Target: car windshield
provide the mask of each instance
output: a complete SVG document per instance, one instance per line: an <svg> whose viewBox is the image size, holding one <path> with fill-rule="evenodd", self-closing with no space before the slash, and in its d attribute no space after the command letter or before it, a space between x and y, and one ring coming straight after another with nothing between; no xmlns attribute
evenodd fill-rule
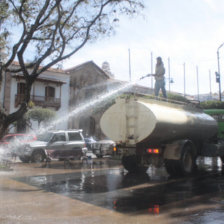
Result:
<svg viewBox="0 0 224 224"><path fill-rule="evenodd" d="M37 140L40 141L49 142L49 141L51 138L53 134L52 132L47 132L37 135Z"/></svg>

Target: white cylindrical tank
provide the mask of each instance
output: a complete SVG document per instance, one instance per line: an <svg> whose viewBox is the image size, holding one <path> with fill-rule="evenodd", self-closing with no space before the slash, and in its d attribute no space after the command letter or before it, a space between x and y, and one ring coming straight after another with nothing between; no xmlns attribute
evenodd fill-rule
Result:
<svg viewBox="0 0 224 224"><path fill-rule="evenodd" d="M165 143L170 141L183 139L202 140L210 139L216 135L217 131L217 122L210 116L206 114L201 110L192 106L186 105L181 105L149 99L140 98L136 99L132 98L120 98L107 110L105 112L101 118L100 125L102 130L105 135L119 144L134 145L138 143L148 141L153 144L156 143Z"/></svg>

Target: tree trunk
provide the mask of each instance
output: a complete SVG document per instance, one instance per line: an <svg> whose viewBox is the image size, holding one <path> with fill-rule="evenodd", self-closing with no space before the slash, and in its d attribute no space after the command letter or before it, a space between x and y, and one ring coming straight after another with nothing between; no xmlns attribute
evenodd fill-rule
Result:
<svg viewBox="0 0 224 224"><path fill-rule="evenodd" d="M31 87L33 83L34 80L30 77L26 79L26 88L24 101L21 104L18 110L10 114L8 114L4 111L0 109L0 139L7 133L9 125L16 121L17 121L23 117L23 116L27 111L27 106L30 99L30 95Z"/></svg>
<svg viewBox="0 0 224 224"><path fill-rule="evenodd" d="M22 118L25 113L26 113L27 109L27 104L23 102L20 107L17 111L11 114L7 115L4 111L0 110L0 139L7 133L9 125L16 121L17 121Z"/></svg>
<svg viewBox="0 0 224 224"><path fill-rule="evenodd" d="M7 127L6 122L7 116L4 111L3 112L0 108L0 139L4 136L7 130Z"/></svg>

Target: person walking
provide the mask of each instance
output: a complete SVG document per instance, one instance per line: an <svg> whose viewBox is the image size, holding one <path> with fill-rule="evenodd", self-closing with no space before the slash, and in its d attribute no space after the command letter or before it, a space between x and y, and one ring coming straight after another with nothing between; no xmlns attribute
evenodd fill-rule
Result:
<svg viewBox="0 0 224 224"><path fill-rule="evenodd" d="M155 77L155 87L154 92L155 90L155 96L158 97L160 89L162 90L163 97L166 98L167 98L167 96L165 86L165 70L163 62L161 57L157 57L157 61L156 65L154 79Z"/></svg>

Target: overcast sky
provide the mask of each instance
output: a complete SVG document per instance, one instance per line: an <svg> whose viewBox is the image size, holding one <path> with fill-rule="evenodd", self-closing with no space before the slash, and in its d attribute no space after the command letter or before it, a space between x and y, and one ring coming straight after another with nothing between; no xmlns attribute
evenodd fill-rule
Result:
<svg viewBox="0 0 224 224"><path fill-rule="evenodd" d="M217 49L224 41L224 0L155 0L145 0L146 7L143 12L144 16L140 16L131 20L128 18L121 18L120 23L115 35L87 45L78 53L64 63L64 68L69 68L87 61L92 60L100 67L104 61L109 62L111 70L116 79L129 80L129 59L128 49L130 49L131 54L131 68L132 80L136 80L143 75L151 72L151 51L153 55L153 68L155 64L156 57L162 56L166 70L166 76L168 79L168 58L170 58L170 75L175 82L171 85L171 90L184 93L184 68L183 64L185 63L186 79L186 94L197 94L197 79L196 66L198 66L199 82L199 93L210 93L209 76L209 69L211 72L212 82L212 92L218 92L218 85L215 81L215 71L217 71ZM222 77L221 75L222 91L224 90L224 45L220 50L220 62ZM151 79L148 78L138 83L151 87ZM167 91L169 88L167 79Z"/></svg>

